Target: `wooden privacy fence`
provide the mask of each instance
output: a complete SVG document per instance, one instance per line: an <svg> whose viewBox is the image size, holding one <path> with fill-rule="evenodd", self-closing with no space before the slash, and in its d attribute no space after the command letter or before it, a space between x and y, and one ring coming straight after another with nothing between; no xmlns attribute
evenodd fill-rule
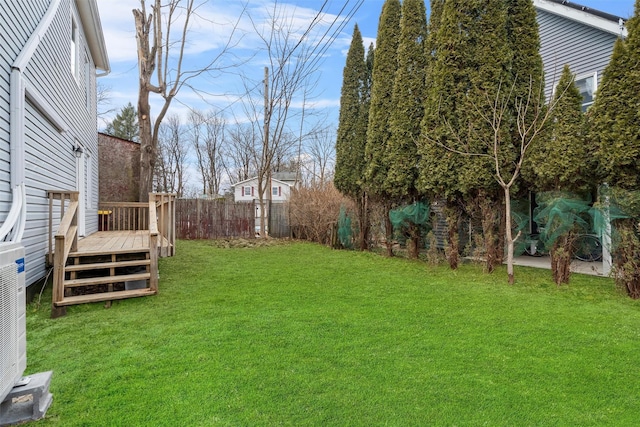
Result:
<svg viewBox="0 0 640 427"><path fill-rule="evenodd" d="M289 202L285 203L271 203L269 211L269 224L268 229L270 237L281 238L286 238L291 237L291 233L289 209Z"/></svg>
<svg viewBox="0 0 640 427"><path fill-rule="evenodd" d="M255 235L255 203L236 203L221 199L208 200L200 199L176 199L176 223L177 239L210 239L239 237L252 239Z"/></svg>

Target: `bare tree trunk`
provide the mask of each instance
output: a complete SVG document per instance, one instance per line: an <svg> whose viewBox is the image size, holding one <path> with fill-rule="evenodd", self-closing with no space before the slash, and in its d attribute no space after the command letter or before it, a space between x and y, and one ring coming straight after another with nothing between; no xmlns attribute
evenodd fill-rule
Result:
<svg viewBox="0 0 640 427"><path fill-rule="evenodd" d="M409 228L409 240L407 241L408 257L411 259L418 259L420 250L420 227L414 223L410 223Z"/></svg>
<svg viewBox="0 0 640 427"><path fill-rule="evenodd" d="M479 203L482 219L483 237L485 249L485 271L489 273L493 272L498 264L501 257L499 253L503 251L499 244L498 234L499 232L499 222L500 218L498 214L499 205L491 199L483 190L479 195Z"/></svg>
<svg viewBox="0 0 640 427"><path fill-rule="evenodd" d="M459 233L458 233L461 217L459 210L454 207L448 207L446 210L446 220L448 228L448 247L446 251L446 255L451 269L454 270L458 268L459 260Z"/></svg>
<svg viewBox="0 0 640 427"><path fill-rule="evenodd" d="M385 236L386 254L389 258L394 256L393 249L393 226L389 215L391 208L389 201L384 201L384 218L385 230L386 238Z"/></svg>
<svg viewBox="0 0 640 427"><path fill-rule="evenodd" d="M558 238L554 244L550 252L552 273L554 281L558 286L562 284L568 284L570 279L570 268L572 253L572 248L574 237L574 232L570 232Z"/></svg>
<svg viewBox="0 0 640 427"><path fill-rule="evenodd" d="M369 250L369 240L370 224L369 215L368 196L366 192L363 192L360 197L357 204L358 208L358 215L360 226L359 232L360 248L361 251L365 251Z"/></svg>
<svg viewBox="0 0 640 427"><path fill-rule="evenodd" d="M513 238L511 223L511 209L510 186L503 186L505 198L505 214L506 230L507 258L507 264L508 284L513 285L515 281L514 270L514 242L520 236L520 232Z"/></svg>

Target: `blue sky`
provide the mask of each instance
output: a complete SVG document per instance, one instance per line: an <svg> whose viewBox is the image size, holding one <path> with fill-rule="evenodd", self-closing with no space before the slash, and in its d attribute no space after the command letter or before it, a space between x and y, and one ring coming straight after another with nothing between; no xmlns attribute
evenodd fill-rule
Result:
<svg viewBox="0 0 640 427"><path fill-rule="evenodd" d="M101 83L110 88L110 107L118 110L128 102L137 105L137 66L135 32L131 10L139 5L138 0L97 0L112 70L108 76L100 79ZM318 77L319 82L314 101L318 108L326 109L330 121L337 119L342 71L354 24L358 23L367 47L375 38L383 0L365 0L363 4L327 53ZM229 29L241 13L241 6L245 1L211 0L202 11L204 15L209 16L216 25L201 21L191 40L186 65L195 67L197 60L216 50L229 34ZM242 91L242 84L237 75L230 74L201 79L195 84L207 90L207 100L221 108L233 102L234 94ZM245 32L234 53L239 57L247 58L256 55L254 60L243 67L243 71L257 82L262 78L263 64L256 52L258 42L250 33L249 24L245 18L240 25ZM580 0L576 3L625 17L632 15L634 0ZM321 4L321 0L279 0L291 6L288 13L295 16L302 22L312 14L314 8ZM191 91L183 90L172 107L173 112L184 116L189 105L204 109L211 108ZM264 9L270 4L268 0L247 0L247 4L255 20L259 20ZM334 13L341 0L331 0L329 11ZM227 57L228 63L233 58Z"/></svg>

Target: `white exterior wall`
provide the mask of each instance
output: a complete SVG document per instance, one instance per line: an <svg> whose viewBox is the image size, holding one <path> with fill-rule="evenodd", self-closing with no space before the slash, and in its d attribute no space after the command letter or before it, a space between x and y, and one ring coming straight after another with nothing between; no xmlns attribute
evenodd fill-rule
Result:
<svg viewBox="0 0 640 427"><path fill-rule="evenodd" d="M72 148L80 143L84 148L86 169L80 174L87 184L85 207L85 234L97 231L98 180L95 66L87 45L82 25L74 0L62 0L49 28L23 71L23 77L31 89L38 93L63 121L66 131L61 133L38 108L27 100L25 110L25 179L27 195L27 220L23 242L26 254L26 283L31 284L45 275L45 256L47 248L48 207L47 190L76 190L76 157ZM11 204L10 179L10 103L9 99L11 67L52 2L48 0L4 0L0 17L0 37L8 43L0 45L0 224L4 221ZM73 75L71 67L71 48L72 18L78 29L78 78ZM54 231L60 219L54 218Z"/></svg>
<svg viewBox="0 0 640 427"><path fill-rule="evenodd" d="M235 184L234 187L234 199L236 202L243 201L250 202L248 201L259 200L258 185L257 177ZM290 199L291 189L290 185L284 182L274 179L273 178L271 188L276 187L280 190L277 196L272 194L271 199L273 203L284 202ZM245 195L243 191L245 187L253 188L252 195ZM265 199L268 197L265 194Z"/></svg>
<svg viewBox="0 0 640 427"><path fill-rule="evenodd" d="M544 66L545 74L546 95L547 99L551 98L554 86L559 79L564 65L568 64L578 79L597 73L598 85L603 72L610 60L617 35L593 27L559 15L538 9L537 14L541 46L540 51Z"/></svg>

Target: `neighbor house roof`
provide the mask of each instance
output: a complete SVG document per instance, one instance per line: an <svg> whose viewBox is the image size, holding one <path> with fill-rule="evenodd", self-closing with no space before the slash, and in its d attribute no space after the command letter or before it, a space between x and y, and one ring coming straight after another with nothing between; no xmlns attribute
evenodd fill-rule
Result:
<svg viewBox="0 0 640 427"><path fill-rule="evenodd" d="M604 12L567 0L533 0L536 8L570 19L615 35L627 36L627 30L624 24L626 20L621 17Z"/></svg>
<svg viewBox="0 0 640 427"><path fill-rule="evenodd" d="M241 181L231 185L231 187L237 187L237 186L245 184L249 182L257 180L257 177L252 177L252 178ZM290 187L293 185L289 182L287 182L274 178L270 179L273 183L277 183L285 185L286 185Z"/></svg>

